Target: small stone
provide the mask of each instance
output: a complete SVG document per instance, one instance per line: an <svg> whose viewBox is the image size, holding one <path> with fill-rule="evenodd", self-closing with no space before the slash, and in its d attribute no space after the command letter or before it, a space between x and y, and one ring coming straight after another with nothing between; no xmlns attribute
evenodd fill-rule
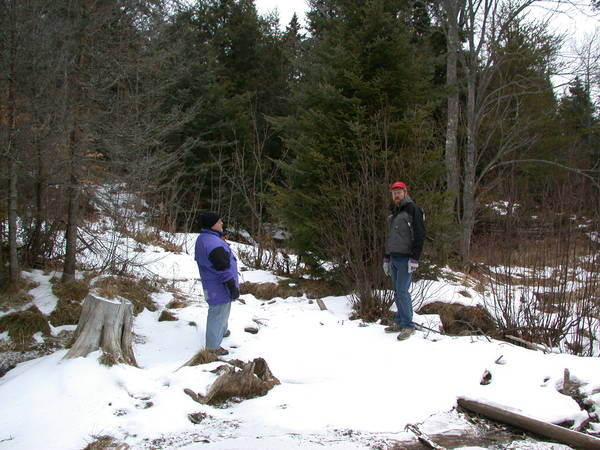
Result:
<svg viewBox="0 0 600 450"><path fill-rule="evenodd" d="M187 416L191 423L197 424L201 423L207 416L208 415L206 413L198 412L195 413L191 413L187 415Z"/></svg>
<svg viewBox="0 0 600 450"><path fill-rule="evenodd" d="M492 374L486 369L483 374L482 378L480 382L481 385L487 385L491 383L492 378Z"/></svg>
<svg viewBox="0 0 600 450"><path fill-rule="evenodd" d="M243 330L246 332L253 334L257 334L259 330L255 327L247 327Z"/></svg>

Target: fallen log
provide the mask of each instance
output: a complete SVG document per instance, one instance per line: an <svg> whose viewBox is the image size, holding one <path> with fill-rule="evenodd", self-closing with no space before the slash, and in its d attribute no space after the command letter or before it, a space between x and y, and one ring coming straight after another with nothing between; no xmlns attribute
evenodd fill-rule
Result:
<svg viewBox="0 0 600 450"><path fill-rule="evenodd" d="M320 310L327 310L327 307L322 299L316 299L317 305L319 306Z"/></svg>
<svg viewBox="0 0 600 450"><path fill-rule="evenodd" d="M547 347L536 343L530 342L518 337L510 335L506 335L506 338L520 343L532 350L538 351L542 351L544 353L550 353L550 349Z"/></svg>
<svg viewBox="0 0 600 450"><path fill-rule="evenodd" d="M520 414L503 408L464 398L460 396L457 400L459 405L465 409L503 423L508 424L532 433L573 446L580 448L591 449L600 449L600 439L587 434L565 428Z"/></svg>

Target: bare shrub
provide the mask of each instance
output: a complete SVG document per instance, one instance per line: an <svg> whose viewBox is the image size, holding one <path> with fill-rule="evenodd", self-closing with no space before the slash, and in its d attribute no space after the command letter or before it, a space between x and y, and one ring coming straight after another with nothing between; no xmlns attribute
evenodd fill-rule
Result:
<svg viewBox="0 0 600 450"><path fill-rule="evenodd" d="M513 221L510 233L497 234L487 239L494 245L488 248L491 258L499 264L491 269L487 275L486 287L489 294L486 298L486 306L495 318L503 335L510 335L563 351L588 356L599 354L598 346L600 331L598 320L600 315L600 261L597 256L598 246L588 235L590 231L569 217L569 220L549 221L542 230L537 230L535 239L531 239L531 229L521 233L517 222Z"/></svg>
<svg viewBox="0 0 600 450"><path fill-rule="evenodd" d="M264 234L253 242L254 244L238 250L238 256L243 263L249 267L271 271L277 275L284 276L296 276L301 275L304 271L303 265L298 257L289 253L285 248L280 247L274 238L269 234Z"/></svg>

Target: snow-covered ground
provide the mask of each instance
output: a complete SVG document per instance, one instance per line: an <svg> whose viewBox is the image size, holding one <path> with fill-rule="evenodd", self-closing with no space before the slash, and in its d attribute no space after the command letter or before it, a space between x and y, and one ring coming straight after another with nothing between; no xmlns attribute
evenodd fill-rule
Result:
<svg viewBox="0 0 600 450"><path fill-rule="evenodd" d="M452 337L421 330L406 341L397 341L394 334L385 334L383 325L348 320L351 310L350 297L325 297L326 311L302 296L266 301L247 294L232 306L230 324L231 336L223 341L231 357L247 361L262 356L281 383L262 397L217 407L198 404L183 392L185 387L204 394L217 375L211 373L220 363L188 367L181 366L203 347L207 309L193 256L194 235L177 235L182 253L170 253L158 247L145 247L145 251L136 251L136 270L141 275L162 276L192 301L190 306L173 311L179 320L158 322L159 315L173 297L165 291L152 297L160 307L155 313L145 310L134 319L135 354L140 367L99 365L97 352L85 358L63 360L65 350L20 364L0 379L0 449L81 449L97 437L107 435L134 448L271 449L294 448L389 448L394 441L410 439L411 435L404 431L406 424L419 424L428 433L454 432L466 426L457 422L456 397L464 396L508 407L527 415L555 423L571 420L578 424L588 417L573 398L559 393L565 368L582 386L582 390L600 413L600 359L537 352L483 337ZM438 300L474 304L482 301L477 292L459 283L440 283L427 289L427 302ZM40 284L31 293L36 304L45 315L52 311L57 301L49 286L51 275L36 271L23 274ZM242 267L241 281L270 282L280 279L271 273ZM416 316L416 321L435 329L437 316ZM197 411L208 415L199 425L192 424L186 416ZM556 444L532 443L527 448L568 448ZM479 383L486 369L493 375L490 385ZM243 331L249 325L260 328L256 335ZM54 334L74 326L52 328ZM244 246L232 244L236 252Z"/></svg>

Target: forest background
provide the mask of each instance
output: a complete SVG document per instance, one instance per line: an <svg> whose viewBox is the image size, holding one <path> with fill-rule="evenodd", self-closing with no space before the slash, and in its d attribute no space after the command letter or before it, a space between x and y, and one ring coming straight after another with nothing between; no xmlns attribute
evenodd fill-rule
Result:
<svg viewBox="0 0 600 450"><path fill-rule="evenodd" d="M230 236L255 242L257 251L244 257L255 266L334 280L356 293L358 314L369 321L385 315L391 302L379 291L386 283L381 267L390 182L400 179L408 183L412 195L425 211L428 236L418 278L435 278L444 265L476 274L482 263L505 267L562 264L565 280L582 255L593 255L596 243L580 233L599 233L600 129L597 92L600 86L600 41L592 36L580 43L576 58L567 65L558 55L564 37L551 34L548 21L533 19L529 12L537 0L443 0L407 2L398 0L309 0L304 29L296 17L282 27L274 15L259 16L253 0L200 0L195 2L122 0L73 1L0 0L0 194L1 234L0 285L6 292L18 288L21 268L61 267L64 283L75 278L78 253L85 249L108 255L99 270L124 274L129 263L100 248L90 224L98 213L97 188L101 185L119 186L146 199L143 211L158 231L199 231L199 213L212 209L225 216ZM563 96L552 82L556 75L569 76L569 87ZM598 282L575 294L589 299ZM273 249L289 259L264 259ZM590 260L588 271L598 274L597 259ZM549 287L548 279L535 280Z"/></svg>

